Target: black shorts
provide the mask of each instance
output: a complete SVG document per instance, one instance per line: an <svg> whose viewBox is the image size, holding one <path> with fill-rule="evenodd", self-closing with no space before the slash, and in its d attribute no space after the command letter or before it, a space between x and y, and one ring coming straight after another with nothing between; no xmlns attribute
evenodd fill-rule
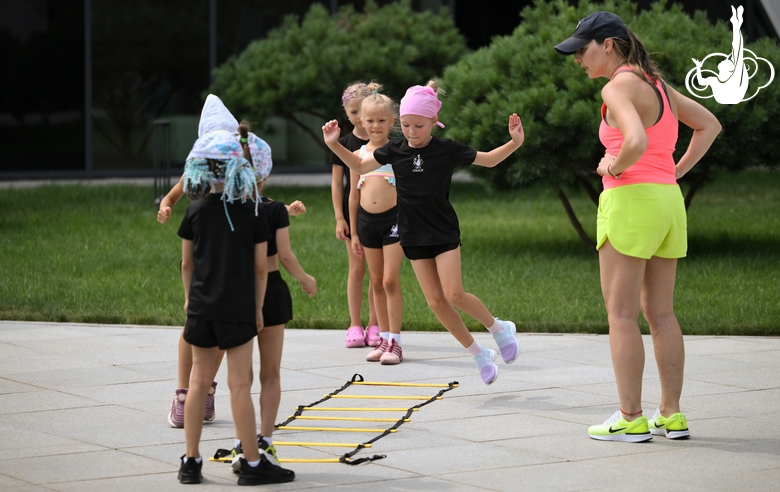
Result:
<svg viewBox="0 0 780 492"><path fill-rule="evenodd" d="M270 326L283 325L290 321L293 315L291 295L288 286L282 277L279 270L268 273L268 277L265 297L263 307L264 326Z"/></svg>
<svg viewBox="0 0 780 492"><path fill-rule="evenodd" d="M440 245L424 246L402 246L405 256L410 260L432 259L441 254L458 248L462 244L459 242Z"/></svg>
<svg viewBox="0 0 780 492"><path fill-rule="evenodd" d="M183 336L186 342L197 347L206 348L218 347L222 350L226 350L240 346L251 340L257 335L257 327L255 322L225 322L204 320L188 317L185 326Z"/></svg>
<svg viewBox="0 0 780 492"><path fill-rule="evenodd" d="M383 212L376 214L367 212L361 207L359 207L357 231L362 246L368 248L378 248L399 242L400 238L398 231L397 214L397 206Z"/></svg>

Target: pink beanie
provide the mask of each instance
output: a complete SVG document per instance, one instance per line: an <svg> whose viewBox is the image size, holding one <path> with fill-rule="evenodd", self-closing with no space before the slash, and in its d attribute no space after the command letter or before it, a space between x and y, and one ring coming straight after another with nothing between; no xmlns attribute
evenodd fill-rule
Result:
<svg viewBox="0 0 780 492"><path fill-rule="evenodd" d="M437 94L430 86L418 86L409 87L400 103L400 116L411 115L416 115L431 118L436 117L442 104L439 100ZM444 128L444 124L437 121L437 125Z"/></svg>

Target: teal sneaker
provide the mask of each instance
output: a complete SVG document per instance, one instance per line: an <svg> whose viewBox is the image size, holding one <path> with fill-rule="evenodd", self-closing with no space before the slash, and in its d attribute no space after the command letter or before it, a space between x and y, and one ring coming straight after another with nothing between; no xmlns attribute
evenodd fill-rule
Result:
<svg viewBox="0 0 780 492"><path fill-rule="evenodd" d="M683 413L679 412L674 414L669 417L664 417L658 408L652 418L648 422L649 431L654 435L661 435L671 439L686 439L690 437L690 433L688 427L686 418Z"/></svg>
<svg viewBox="0 0 780 492"><path fill-rule="evenodd" d="M513 322L500 320L497 318L495 319L503 325L503 330L493 334L493 337L497 344L503 360L507 364L511 364L517 359L520 353L520 346L515 337L516 331L516 327Z"/></svg>
<svg viewBox="0 0 780 492"><path fill-rule="evenodd" d="M647 417L642 416L630 422L624 419L619 409L615 414L602 424L589 427L588 434L592 439L608 441L633 442L643 442L652 440L652 435L649 430Z"/></svg>
<svg viewBox="0 0 780 492"><path fill-rule="evenodd" d="M496 351L480 345L482 351L479 355L472 356L479 370L483 382L487 385L493 384L498 376L498 367L494 362L497 355Z"/></svg>

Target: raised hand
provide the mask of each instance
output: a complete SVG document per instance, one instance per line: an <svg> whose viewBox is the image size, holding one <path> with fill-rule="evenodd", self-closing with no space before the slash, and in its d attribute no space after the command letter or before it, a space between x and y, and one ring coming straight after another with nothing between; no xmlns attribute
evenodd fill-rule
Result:
<svg viewBox="0 0 780 492"><path fill-rule="evenodd" d="M511 137L514 142L521 146L524 141L524 132L521 121L520 117L514 112L509 118L508 129Z"/></svg>
<svg viewBox="0 0 780 492"><path fill-rule="evenodd" d="M340 129L337 120L330 120L322 127L324 142L329 145L337 142L340 135Z"/></svg>

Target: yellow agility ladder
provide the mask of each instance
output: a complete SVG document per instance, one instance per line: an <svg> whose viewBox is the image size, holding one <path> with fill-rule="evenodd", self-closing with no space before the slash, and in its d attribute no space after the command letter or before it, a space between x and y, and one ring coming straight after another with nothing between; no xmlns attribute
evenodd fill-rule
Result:
<svg viewBox="0 0 780 492"><path fill-rule="evenodd" d="M355 449L338 458L322 459L280 459L280 462L336 462L352 465L383 459L387 455L378 455L356 459L352 457L363 449L371 448L373 443L389 434L396 433L399 427L410 420L412 414L420 408L437 400L441 400L444 393L458 386L457 381L444 384L424 383L366 382L360 374L356 374L349 380L342 387L326 395L321 399L307 405L299 405L294 414L275 426L275 430L297 430L360 433L380 433L373 438L362 443L329 443L307 442L289 442L275 441L274 445L285 446L328 447L354 447ZM443 388L435 396L400 396L382 395L360 396L342 395L340 394L352 385L361 385L383 387L424 387ZM321 403L339 398L360 399L423 400L423 402L411 407L318 407ZM393 422L389 428L350 428L297 426L289 425L296 420L351 421L378 422ZM400 419L365 417L324 417L303 415L306 411L329 412L353 412L402 411L406 413ZM230 462L232 458L231 450L219 449L211 460Z"/></svg>

